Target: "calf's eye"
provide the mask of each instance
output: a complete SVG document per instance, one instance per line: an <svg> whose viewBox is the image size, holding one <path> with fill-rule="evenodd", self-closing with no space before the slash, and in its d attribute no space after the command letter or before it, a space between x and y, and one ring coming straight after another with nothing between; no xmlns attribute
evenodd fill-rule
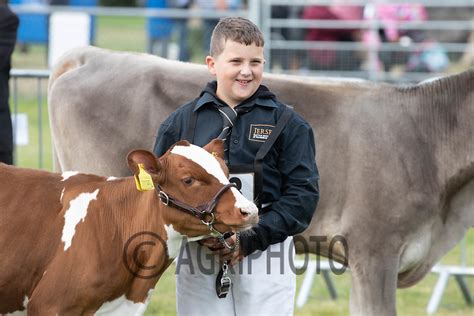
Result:
<svg viewBox="0 0 474 316"><path fill-rule="evenodd" d="M193 184L194 180L192 177L189 177L182 180L182 181L185 185L189 186Z"/></svg>

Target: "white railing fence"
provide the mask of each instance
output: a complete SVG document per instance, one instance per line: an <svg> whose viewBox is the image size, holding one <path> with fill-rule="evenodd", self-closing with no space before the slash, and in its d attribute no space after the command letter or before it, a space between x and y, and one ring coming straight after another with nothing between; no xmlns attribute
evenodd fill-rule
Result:
<svg viewBox="0 0 474 316"><path fill-rule="evenodd" d="M338 6L349 5L359 9L360 16L339 18L328 16L323 18L316 12L316 17L303 18L305 10L318 6L324 8L332 8L333 0L294 0L290 2L283 0L249 0L246 7L239 10L218 11L214 10L205 10L194 7L187 9L163 8L133 8L79 7L39 5L20 5L12 6L16 13L35 13L49 15L56 12L84 12L96 17L135 17L168 19L172 21L185 20L215 20L225 16L246 16L252 19L262 28L266 42L265 49L267 71L307 75L350 77L356 77L374 80L398 82L414 82L455 72L474 66L474 35L474 2L470 0L460 0L444 1L438 0L398 1L388 2L353 0L337 1ZM380 6L389 3L412 5L413 8L398 8L397 10L413 10L412 15L423 15L419 18L385 16ZM165 51L152 51L153 35L146 29L147 35L147 47L145 51L163 55ZM311 32L316 31L324 34L311 40ZM172 38L160 39L176 43L181 40L175 36ZM393 39L385 35L391 32L396 32L398 37ZM187 23L188 32L197 26L192 23ZM330 36L335 33L345 34L339 39Z"/></svg>
<svg viewBox="0 0 474 316"><path fill-rule="evenodd" d="M49 75L49 70L39 70L11 69L10 90L11 90L10 99L10 104L12 116L14 147L14 163L43 169L50 165L50 157L46 157L46 152L50 153L50 143L49 126L47 114L46 92ZM31 130L30 126L34 126L36 130Z"/></svg>

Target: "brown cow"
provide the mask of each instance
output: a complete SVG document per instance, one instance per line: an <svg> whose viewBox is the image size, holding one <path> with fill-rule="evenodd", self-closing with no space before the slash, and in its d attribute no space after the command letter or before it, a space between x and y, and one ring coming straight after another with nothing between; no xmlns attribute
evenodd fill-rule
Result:
<svg viewBox="0 0 474 316"><path fill-rule="evenodd" d="M344 81L266 74L263 81L282 100L292 105L315 129L317 148L317 159L321 177L321 198L313 222L303 235L312 252L316 252L316 243L311 241L310 236L327 236L327 242L321 245L321 254L327 256L329 243L335 235L342 235L347 240L352 280L351 312L358 315L396 315L395 295L397 286L404 287L417 283L445 253L459 242L474 222L474 69L460 74L418 85L402 87L365 81ZM71 51L53 69L49 86L49 103L51 126L59 168L94 172L104 175L121 175L126 171L117 160L108 159L137 146L152 148L159 124L179 105L196 97L207 81L212 79L204 66L171 61L147 55L115 52L90 47ZM341 261L345 255L338 242L333 255Z"/></svg>
<svg viewBox="0 0 474 316"><path fill-rule="evenodd" d="M17 168L0 163L0 314L26 310L29 315L67 315L100 314L139 315L144 312L149 295L163 272L177 255L183 236L192 237L210 235L209 227L219 232L248 229L258 221L257 206L244 198L234 186L229 184L223 159L223 141L214 140L203 149L184 141L179 142L159 159L146 150L135 150L128 155L128 166L135 175L139 174L140 166L148 172L157 190L138 192L134 177L108 178L74 172L59 174L36 170ZM205 204L216 199L216 203ZM212 155L206 151L217 153Z"/></svg>

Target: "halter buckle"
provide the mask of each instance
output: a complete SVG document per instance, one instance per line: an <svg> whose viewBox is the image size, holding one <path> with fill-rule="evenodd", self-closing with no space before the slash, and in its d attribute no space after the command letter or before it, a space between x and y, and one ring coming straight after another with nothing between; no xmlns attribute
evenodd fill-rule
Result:
<svg viewBox="0 0 474 316"><path fill-rule="evenodd" d="M170 202L169 196L163 191L159 191L159 197L162 203L167 206L169 205L169 200Z"/></svg>
<svg viewBox="0 0 474 316"><path fill-rule="evenodd" d="M203 218L202 220L201 218L201 222L207 226L212 230L211 228L215 220L215 216L213 212L209 213L208 212L202 212L204 213L200 213L205 215L202 217L204 218L204 216L208 215L212 216L211 217L211 220L208 222L206 222Z"/></svg>

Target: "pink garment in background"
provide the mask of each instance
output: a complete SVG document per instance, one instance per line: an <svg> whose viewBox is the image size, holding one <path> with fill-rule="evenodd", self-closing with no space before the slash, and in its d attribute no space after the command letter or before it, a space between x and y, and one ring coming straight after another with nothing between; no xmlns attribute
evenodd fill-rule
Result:
<svg viewBox="0 0 474 316"><path fill-rule="evenodd" d="M304 8L302 15L302 19L315 20L362 20L362 7L358 6L338 5L332 5L330 6L309 6ZM309 41L352 41L352 35L355 29L339 29L317 28L308 29L305 39ZM328 66L334 63L336 58L336 52L333 50L311 50L309 53L313 60L319 64Z"/></svg>
<svg viewBox="0 0 474 316"><path fill-rule="evenodd" d="M429 18L425 7L421 4L395 4L375 4L375 18L379 20L383 23L384 27L385 34L388 40L392 42L398 41L400 34L398 27L399 24L408 21L425 21Z"/></svg>

